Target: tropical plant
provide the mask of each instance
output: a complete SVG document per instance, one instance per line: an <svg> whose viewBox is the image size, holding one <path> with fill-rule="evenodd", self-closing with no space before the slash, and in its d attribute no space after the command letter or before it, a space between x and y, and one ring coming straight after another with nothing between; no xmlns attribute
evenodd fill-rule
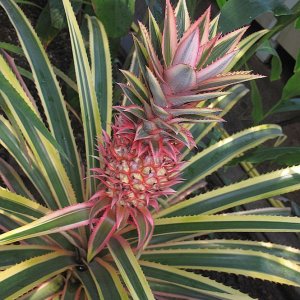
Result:
<svg viewBox="0 0 300 300"><path fill-rule="evenodd" d="M63 0L71 40L84 134L85 151L81 156L77 149L66 104L52 67L38 38L25 16L13 0L0 0L16 30L25 55L30 65L40 102L34 100L21 77L13 60L9 55L0 56L1 69L0 78L1 86L0 103L4 114L0 116L1 143L15 160L27 177L28 187L14 168L2 160L0 172L7 188L0 188L0 225L3 232L0 236L0 299L156 299L251 299L249 296L201 275L186 270L210 270L239 274L299 287L299 250L275 244L245 241L216 239L211 235L216 232L300 232L300 218L285 216L286 209L264 209L233 213L226 211L237 206L299 189L300 166L295 166L253 178L186 199L186 195L197 192L199 182L235 157L267 140L282 136L281 127L274 125L260 125L235 134L212 145L195 155L190 148L204 138L247 90L243 85L238 85L223 93L223 88L238 82L259 77L248 72L227 73L224 69L240 59L236 49L243 41L239 42L243 30L239 30L222 37L216 33L218 18L209 22L209 10L191 26L185 0L180 0L175 11L167 0L164 28L162 35L154 18L149 14L149 31L141 24L141 40L135 39L135 54L139 63L139 77L123 70L128 83L122 86L125 95L124 104L116 107L118 113L112 126L112 80L108 42L103 26L96 18L87 16L89 32L89 58L86 51L82 36L69 0ZM206 236L206 240L194 240L194 236Z"/></svg>

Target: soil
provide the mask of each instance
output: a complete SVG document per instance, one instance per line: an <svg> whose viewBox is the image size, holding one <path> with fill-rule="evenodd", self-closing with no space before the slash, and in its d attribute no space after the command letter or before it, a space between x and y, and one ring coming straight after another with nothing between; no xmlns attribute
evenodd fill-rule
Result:
<svg viewBox="0 0 300 300"><path fill-rule="evenodd" d="M288 300L299 299L292 287L285 287L272 283L241 276L231 275L205 271L201 273L223 283L227 284L244 292L255 298L263 300ZM53 65L68 73L72 60L68 30L63 30L47 48L47 52ZM231 133L237 132L241 130L252 126L251 115L251 101L249 96L243 98L236 106L226 117L226 129ZM283 86L290 74L293 62L289 57L283 67L285 67L282 79L271 83L268 78L262 79L257 82L263 97L263 104L266 109L272 106L279 98ZM294 114L286 113L284 114L274 115L265 121L269 123L274 123L281 124L284 132L288 137L284 144L286 146L300 146L300 118L299 114ZM0 8L0 41L18 44L18 40L14 30L9 21L4 11ZM40 9L32 6L23 5L22 7L26 15L34 26L40 13ZM251 59L251 67L258 73L269 76L270 72L269 66L261 63L257 58ZM221 234L220 238L251 239L267 240L266 236L251 235L249 234ZM83 134L74 118L72 124L75 132L78 146L83 145ZM14 165L14 167L18 168L16 164L4 149L0 149L0 156ZM29 69L27 62L22 58L15 56L16 63L24 68ZM24 79L34 97L38 98L34 84L28 80ZM292 193L286 196L300 203L300 192ZM144 1L137 0L137 11L140 12L145 9ZM264 173L275 166L264 165L259 169ZM36 0L35 3L42 7L46 4L47 0ZM207 0L203 0L201 4L203 8L207 7L212 2ZM139 13L137 18L142 19L142 14ZM122 43L127 45L128 37Z"/></svg>

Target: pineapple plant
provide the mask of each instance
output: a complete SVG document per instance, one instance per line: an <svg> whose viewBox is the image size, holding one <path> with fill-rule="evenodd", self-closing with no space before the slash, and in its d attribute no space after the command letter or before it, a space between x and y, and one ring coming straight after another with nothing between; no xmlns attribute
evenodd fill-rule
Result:
<svg viewBox="0 0 300 300"><path fill-rule="evenodd" d="M166 1L166 10L163 34L159 33L159 27L149 10L151 37L143 24L139 23L142 39L142 43L135 38L135 45L141 72L141 79L127 71L123 72L128 81L127 85L121 85L125 95L128 95L129 105L117 106L119 114L115 121L112 140L105 134L105 146L98 146L105 162L105 167L95 170L98 178L104 184L104 189L100 189L93 198L105 199L110 197L111 207L115 206L114 211L116 223L111 232L119 228L123 220L126 222L129 215L139 229L137 218L142 217L148 232L144 235L150 237L153 226L152 216L147 207L158 208L157 198L175 193L172 187L181 181L180 170L183 164L181 151L185 146L191 148L196 146L191 133L184 124L188 123L221 121L217 114L221 109L208 107L199 105L206 100L227 94L221 91L226 87L244 81L262 77L248 72L225 72L226 67L230 64L238 51L236 47L246 29L242 28L223 37L219 34L213 33L210 40L209 35L211 29L210 16L210 8L191 25L188 17L185 23L185 28L177 29L175 13L169 1ZM148 239L140 237L139 246ZM163 64L161 64L159 57L162 57ZM179 43L176 39L181 36ZM97 226L102 226L100 221Z"/></svg>
<svg viewBox="0 0 300 300"><path fill-rule="evenodd" d="M0 236L0 294L3 299L166 299L182 298L201 299L253 299L247 295L187 269L227 272L298 286L300 251L275 244L210 238L196 242L193 237L218 232L300 232L300 218L285 216L288 208L279 208L224 214L225 210L247 203L293 191L300 188L299 180L300 166L279 170L186 199L186 195L196 190L198 182L240 154L270 139L282 136L281 127L274 125L263 125L248 129L217 142L195 155L190 151L209 131L222 121L223 116L248 90L240 82L262 77L248 72L230 72L230 68L237 62L243 49L241 38L245 27L224 36L216 33L218 18L210 20L210 9L191 25L185 1L180 0L175 10L167 0L163 33L149 11L149 31L140 23L140 38L134 36L135 52L139 67L138 74L122 70L128 84L120 84L125 96L122 105L115 106L117 113L112 126L112 76L108 42L102 23L94 17L86 16L89 30L89 57L77 22L69 0L63 0L70 34L76 75L76 84L64 75L64 79L78 92L84 133L86 161L82 162L76 146L65 101L54 72L61 75L51 64L36 34L24 14L13 0L0 0L0 5L4 8L16 30L24 53L29 63L46 119L45 123L14 62L9 55L1 56L1 87L0 102L4 115L0 116L1 143L14 158L35 188L35 195L26 187L18 173L5 161L1 161L1 174L7 188L0 188L0 225L3 232ZM256 43L257 35L248 37L248 43ZM231 85L236 85L225 91Z"/></svg>

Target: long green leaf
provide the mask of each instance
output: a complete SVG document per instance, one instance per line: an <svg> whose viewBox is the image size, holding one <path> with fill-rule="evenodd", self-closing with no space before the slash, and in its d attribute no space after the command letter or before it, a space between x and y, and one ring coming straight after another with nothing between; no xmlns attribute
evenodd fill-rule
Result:
<svg viewBox="0 0 300 300"><path fill-rule="evenodd" d="M176 7L175 11L177 27L178 35L179 40L183 35L183 34L190 26L190 19L189 14L185 0L179 0Z"/></svg>
<svg viewBox="0 0 300 300"><path fill-rule="evenodd" d="M190 299L213 300L235 300L233 299L239 300L243 299L246 300L254 299L247 296L226 294L221 293L211 292L177 284L172 283L165 281L160 281L149 279L149 283L152 290L155 295L163 297L167 297L167 299L174 299L182 297L182 299Z"/></svg>
<svg viewBox="0 0 300 300"><path fill-rule="evenodd" d="M61 291L64 286L65 282L65 280L64 276L60 275L57 276L44 283L28 294L26 294L26 299L31 300L35 300L48 299L49 297L57 295L57 293ZM55 297L51 299L55 300Z"/></svg>
<svg viewBox="0 0 300 300"><path fill-rule="evenodd" d="M35 159L46 179L48 184L51 189L58 207L65 206L75 202L75 195L69 179L63 165L58 151L60 147L57 147L57 143L33 110L32 106L26 96L15 77L1 56L0 59L3 74L0 74L1 91L0 96L0 104L7 114L11 114L15 122L20 130L33 153Z"/></svg>
<svg viewBox="0 0 300 300"><path fill-rule="evenodd" d="M5 189L0 187L0 208L13 213L18 213L26 216L31 217L34 219L39 218L50 212L49 210L41 205L22 196L16 194Z"/></svg>
<svg viewBox="0 0 300 300"><path fill-rule="evenodd" d="M158 213L155 217L177 216L181 216L193 214L210 214L220 212L229 208L266 198L275 196L300 189L300 166L296 166L276 171L249 179L200 195L177 204Z"/></svg>
<svg viewBox="0 0 300 300"><path fill-rule="evenodd" d="M266 29L264 29L255 32L242 39L238 44L237 47L239 50L238 52L232 60L227 67L224 72L226 72L231 71L238 62L243 60L243 57L248 50L258 41L270 31Z"/></svg>
<svg viewBox="0 0 300 300"><path fill-rule="evenodd" d="M70 253L66 251L58 251L33 258L32 258L7 269L0 273L0 295L1 299L15 299L37 286L43 282L49 279L55 275L59 274L75 266L75 264Z"/></svg>
<svg viewBox="0 0 300 300"><path fill-rule="evenodd" d="M79 266L83 269L78 270L78 268L75 272L76 277L78 278L82 285L84 289L86 295L88 299L89 300L97 299L102 300L104 299L101 291L94 276L90 271L86 265ZM79 299L77 298L75 297L75 299Z"/></svg>
<svg viewBox="0 0 300 300"><path fill-rule="evenodd" d="M57 76L65 82L71 88L78 93L78 89L76 83L62 71L56 67L52 66L54 72L56 76ZM20 47L10 43L0 42L0 48L18 55L24 56L24 52L23 51ZM32 73L20 67L18 67L18 72L19 70L20 74L31 80L33 80L33 78Z"/></svg>
<svg viewBox="0 0 300 300"><path fill-rule="evenodd" d="M99 288L100 289L104 299L112 299L116 300L121 299L128 299L127 293L123 287L117 272L111 265L104 261L98 258L94 258L96 259L90 263L89 266L90 271Z"/></svg>
<svg viewBox="0 0 300 300"><path fill-rule="evenodd" d="M95 146L98 138L100 142L102 140L101 123L100 113L95 90L93 83L92 74L89 63L82 36L69 0L63 0L65 10L70 34L77 82L79 91L80 104L84 130L87 165L86 196L88 198L96 191L96 180L90 177L92 168L99 167L98 152Z"/></svg>
<svg viewBox="0 0 300 300"><path fill-rule="evenodd" d="M94 85L96 93L99 110L101 114L102 127L109 135L111 130L112 106L112 70L111 59L108 40L104 27L100 21L96 18L87 16L89 30L89 34L91 63L91 67Z"/></svg>
<svg viewBox="0 0 300 300"><path fill-rule="evenodd" d="M209 239L207 240L188 241L176 242L172 242L154 245L148 248L163 249L237 249L250 250L262 252L274 255L280 257L284 258L298 264L300 263L300 250L288 246L270 243L270 242L249 241L239 240Z"/></svg>
<svg viewBox="0 0 300 300"><path fill-rule="evenodd" d="M243 155L243 156L237 158L232 161L233 164L236 164L240 162L249 162L255 164L270 161L276 162L276 164L283 165L287 165L292 166L296 164L300 164L300 147L294 147L290 146L288 147L260 147Z"/></svg>
<svg viewBox="0 0 300 300"><path fill-rule="evenodd" d="M166 67L170 65L174 56L177 44L177 36L176 21L174 12L169 0L167 0L166 3L166 14L164 23L164 27L162 39L162 53Z"/></svg>
<svg viewBox="0 0 300 300"><path fill-rule="evenodd" d="M111 238L108 245L110 252L113 257L115 262L126 285L133 299L137 300L146 299L154 299L151 290L147 281L136 258L133 253L128 243L124 240L120 238Z"/></svg>
<svg viewBox="0 0 300 300"><path fill-rule="evenodd" d="M255 147L269 139L278 137L282 135L282 132L280 127L276 125L261 125L243 131L229 137L207 148L189 160L187 164L184 167L182 176L185 180L177 186L176 190L180 192L188 188L206 176L217 170L229 161L240 154L247 150ZM175 197L174 195L170 200Z"/></svg>
<svg viewBox="0 0 300 300"><path fill-rule="evenodd" d="M105 213L103 215L95 226L91 235L89 239L88 246L87 259L89 263L93 258L95 256L102 250L111 236L114 232L116 228L116 223L115 218L113 215Z"/></svg>
<svg viewBox="0 0 300 300"><path fill-rule="evenodd" d="M33 237L46 235L50 233L65 231L71 229L80 227L89 224L89 216L91 205L88 203L83 203L68 207L67 207L49 214L33 222L0 235L0 245L3 245L15 242L21 240Z"/></svg>
<svg viewBox="0 0 300 300"><path fill-rule="evenodd" d="M255 81L251 81L250 83L251 89L251 94L252 110L251 114L254 124L259 124L263 118L263 112L264 114L262 97L257 84Z"/></svg>
<svg viewBox="0 0 300 300"><path fill-rule="evenodd" d="M300 267L296 264L288 260L269 254L256 251L235 249L173 249L171 250L153 250L145 251L142 255L142 259L158 262L164 264L186 269L196 269L209 270L232 273L249 276L260 279L272 281L283 284L288 284L300 287Z"/></svg>
<svg viewBox="0 0 300 300"><path fill-rule="evenodd" d="M264 215L251 215L229 214L227 215L198 215L156 219L155 222L155 228L153 236L150 242L151 245L165 243L170 241L190 239L192 237L215 232L300 232L300 220L296 217L288 217ZM127 239L133 240L133 242L137 241L137 231L130 227L123 231L123 236Z"/></svg>
<svg viewBox="0 0 300 300"><path fill-rule="evenodd" d="M23 215L17 214L13 214L3 210L0 210L0 227L3 232L7 232L14 229L18 228L32 222L32 219L27 218ZM41 237L37 237L26 239L25 243L27 244L45 246L53 245L55 247L62 247L67 250L73 250L74 245L69 242L65 237L59 234L53 234L46 237L48 238Z"/></svg>
<svg viewBox="0 0 300 300"><path fill-rule="evenodd" d="M217 108L223 109L219 115L221 117L225 116L234 106L239 100L247 94L249 90L242 84L237 84L227 91L231 93L228 95L222 96L212 101L208 102L208 107ZM209 123L196 123L191 126L190 130L197 145L207 134L209 132L219 123L217 122L211 122ZM185 156L185 160L187 160L187 155L191 151L187 150L182 154ZM202 106L206 107L206 103Z"/></svg>
<svg viewBox="0 0 300 300"><path fill-rule="evenodd" d="M233 295L239 295L239 297L245 296L244 294L238 291L199 274L196 274L175 268L171 266L164 265L153 262L151 262L140 260L139 262L145 275L150 279L160 280L192 288L230 295L234 297ZM240 298L238 299L244 299Z"/></svg>
<svg viewBox="0 0 300 300"><path fill-rule="evenodd" d="M36 86L41 100L45 110L45 112L50 129L57 141L64 151L67 157L61 156L62 161L68 175L75 190L78 201L83 201L83 194L81 170L79 162L79 157L76 146L64 100L58 83L48 58L41 43L28 20L16 4L11 0L1 0L0 3L6 11L10 19L16 30L23 49L27 59L31 67Z"/></svg>
<svg viewBox="0 0 300 300"><path fill-rule="evenodd" d="M27 188L24 183L21 177L12 166L2 159L0 157L0 176L7 187L10 191L14 192L19 195L23 196L30 199L34 199L33 195L31 193Z"/></svg>
<svg viewBox="0 0 300 300"><path fill-rule="evenodd" d="M10 245L6 246L1 246L0 249L0 268L6 267L4 268L6 268L14 265L26 260L34 257L43 255L54 251L59 250L59 249L47 246L35 245Z"/></svg>
<svg viewBox="0 0 300 300"><path fill-rule="evenodd" d="M300 232L300 218L294 217L268 216L254 216L244 215L240 216L230 215L196 215L192 216L178 217L158 219L155 222L154 237L160 237L161 235L165 235L167 240L169 235L171 240L173 239L172 234L177 234L179 233L185 235L215 232ZM155 238L153 238L150 243L156 243Z"/></svg>
<svg viewBox="0 0 300 300"><path fill-rule="evenodd" d="M55 197L52 195L52 191L49 187L44 175L38 165L31 158L28 151L27 155L26 155L20 145L20 143L13 129L7 120L0 116L0 142L8 151L14 158L30 180L37 190L41 196L47 206L52 209L57 209L58 207L55 201Z"/></svg>
<svg viewBox="0 0 300 300"><path fill-rule="evenodd" d="M72 241L72 238L66 234L54 233L46 236L35 237L31 238L26 238L25 244L38 245L44 245L63 248L67 250L73 250L74 248L75 241ZM0 210L0 223L3 227L3 232L7 232L10 230L17 229L28 224L32 222L32 219L27 217L24 215L16 213L11 213L4 210Z"/></svg>

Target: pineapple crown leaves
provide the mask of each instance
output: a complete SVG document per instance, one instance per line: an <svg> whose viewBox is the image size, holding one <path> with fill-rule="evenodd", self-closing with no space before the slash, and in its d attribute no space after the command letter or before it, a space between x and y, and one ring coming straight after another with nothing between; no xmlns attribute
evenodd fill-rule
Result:
<svg viewBox="0 0 300 300"><path fill-rule="evenodd" d="M202 82L222 74L238 52L237 45L248 27L244 27L224 35L214 33L210 37L210 30L214 22L210 22L210 7L191 25L188 19L181 37L182 26L177 30L177 23L180 23L181 14L176 16L169 0L167 0L164 27L162 34L157 33L157 25L150 11L149 25L150 35L144 25L140 23L141 37L141 42L138 43L135 37L136 52L138 52L139 62L147 61L148 67L158 80L164 93L167 98L175 94L182 93L191 95L196 90L206 91L200 87ZM256 75L249 74L246 80L258 78ZM220 90L224 87L216 82L216 89ZM145 81L149 82L148 73L143 75ZM140 66L143 74L146 67ZM162 59L159 58L162 52ZM144 51L140 51L142 46ZM234 79L238 81L238 76ZM179 7L176 10L178 14ZM153 31L155 31L155 40ZM159 48L161 39L161 48ZM187 14L184 18L188 18ZM156 31L152 29L156 27Z"/></svg>
<svg viewBox="0 0 300 300"><path fill-rule="evenodd" d="M188 137L187 132L181 124L186 123L224 121L218 116L219 110L210 110L198 107L201 101L224 95L223 89L233 84L263 77L246 72L225 72L227 68L239 51L236 47L248 27L238 29L223 36L215 31L217 19L210 21L211 11L210 6L195 22L191 23L186 7L185 1L180 1L175 12L169 0L167 0L166 5L163 32L159 32L159 26L149 10L149 33L144 24L139 23L141 38L133 37L141 74L139 79L127 71L122 71L129 84L120 86L133 105L126 108L117 107L117 111L122 112L133 121L139 123L139 129L137 139L147 139L152 148L156 148L153 141L158 138L159 133L162 137L171 136L179 143L190 148L193 144L192 139Z"/></svg>

